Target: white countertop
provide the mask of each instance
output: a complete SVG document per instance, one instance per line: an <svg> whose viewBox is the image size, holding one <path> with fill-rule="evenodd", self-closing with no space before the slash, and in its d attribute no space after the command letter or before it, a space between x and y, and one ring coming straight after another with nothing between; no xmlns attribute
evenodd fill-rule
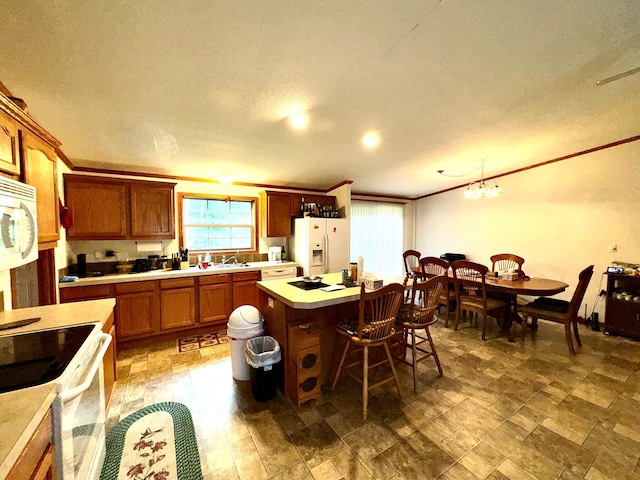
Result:
<svg viewBox="0 0 640 480"><path fill-rule="evenodd" d="M288 267L297 266L297 263L289 261L281 262L252 262L248 264L250 266L242 266L234 264L224 268L212 267L202 270L192 266L188 269L174 270L170 269L160 270L152 270L147 272L122 274L114 274L95 277L80 278L74 282L63 282L59 283L59 288L68 288L80 286L97 285L103 285L107 284L129 282L153 280L160 280L174 278L197 276L223 274L246 272L268 270L276 270Z"/></svg>
<svg viewBox="0 0 640 480"><path fill-rule="evenodd" d="M293 308L298 309L307 310L356 301L359 299L360 291L360 287L350 287L340 290L329 292L320 289L308 290L304 290L289 284L291 281L302 280L302 276L294 279L280 279L261 281L257 282L258 288L287 305ZM336 285L342 283L342 276L340 272L321 275L323 284ZM378 275L377 278L383 280L383 284L387 285L391 283L403 283L405 277Z"/></svg>
<svg viewBox="0 0 640 480"><path fill-rule="evenodd" d="M0 394L0 478L5 478L49 409L55 397L55 385L51 382L46 384ZM0 325L19 320L36 317L41 318L38 322L25 326L7 330L1 330L0 335L6 335L95 322L105 323L114 309L115 299L103 299L12 310L0 313Z"/></svg>

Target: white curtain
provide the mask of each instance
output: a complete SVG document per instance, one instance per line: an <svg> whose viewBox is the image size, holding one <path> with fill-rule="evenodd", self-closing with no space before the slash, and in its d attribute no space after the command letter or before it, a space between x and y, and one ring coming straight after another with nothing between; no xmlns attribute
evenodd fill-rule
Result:
<svg viewBox="0 0 640 480"><path fill-rule="evenodd" d="M352 200L351 207L351 257L354 262L360 255L364 261L364 271L379 274L404 276L404 268L402 259L403 247L403 228L404 204Z"/></svg>

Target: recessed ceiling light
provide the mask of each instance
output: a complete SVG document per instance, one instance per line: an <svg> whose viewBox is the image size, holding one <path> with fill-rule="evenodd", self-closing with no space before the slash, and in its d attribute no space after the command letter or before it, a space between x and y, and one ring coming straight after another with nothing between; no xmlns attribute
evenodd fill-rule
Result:
<svg viewBox="0 0 640 480"><path fill-rule="evenodd" d="M377 133L373 132L368 132L363 136L362 141L363 144L365 148L371 149L377 147L380 142L380 137Z"/></svg>
<svg viewBox="0 0 640 480"><path fill-rule="evenodd" d="M231 184L233 181L233 176L229 174L222 174L218 176L218 181L222 184Z"/></svg>
<svg viewBox="0 0 640 480"><path fill-rule="evenodd" d="M298 113L290 116L289 119L290 125L297 130L302 130L306 128L309 119L307 115L303 113Z"/></svg>

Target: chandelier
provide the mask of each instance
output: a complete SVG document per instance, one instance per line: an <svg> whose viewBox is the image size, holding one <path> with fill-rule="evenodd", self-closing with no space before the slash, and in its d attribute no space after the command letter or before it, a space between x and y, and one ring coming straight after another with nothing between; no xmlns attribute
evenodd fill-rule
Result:
<svg viewBox="0 0 640 480"><path fill-rule="evenodd" d="M481 178L479 182L471 182L468 186L464 193L465 198L469 199L492 198L497 196L502 193L502 189L498 186L496 182L494 181L492 186L487 185L484 180L484 161L483 159L482 164Z"/></svg>

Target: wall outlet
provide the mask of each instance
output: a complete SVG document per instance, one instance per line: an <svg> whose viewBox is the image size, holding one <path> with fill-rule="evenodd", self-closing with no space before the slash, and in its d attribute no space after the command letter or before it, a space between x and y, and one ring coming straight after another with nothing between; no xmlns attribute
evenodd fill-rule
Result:
<svg viewBox="0 0 640 480"><path fill-rule="evenodd" d="M101 251L96 250L95 252L94 250L94 258L98 261L100 261L103 257L103 255Z"/></svg>

